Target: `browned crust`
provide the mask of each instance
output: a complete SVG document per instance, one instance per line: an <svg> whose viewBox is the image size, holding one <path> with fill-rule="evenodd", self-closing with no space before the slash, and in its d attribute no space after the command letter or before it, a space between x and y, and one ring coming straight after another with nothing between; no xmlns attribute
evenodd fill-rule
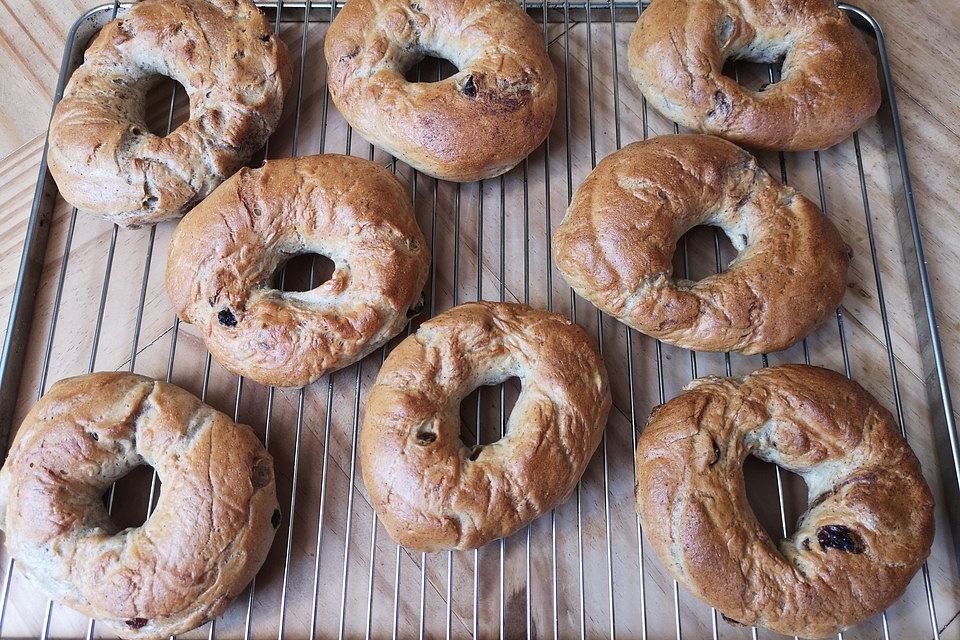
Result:
<svg viewBox="0 0 960 640"><path fill-rule="evenodd" d="M105 26L85 53L85 62L74 72L52 119L49 137L48 165L63 197L72 205L127 227L178 217L232 174L260 148L279 123L285 94L293 79L289 51L251 0L144 0L134 5L125 15ZM165 138L150 134L145 121L144 104L147 91L162 74L176 79L189 93L191 118Z"/></svg>
<svg viewBox="0 0 960 640"><path fill-rule="evenodd" d="M103 623L124 638L162 638L188 631L221 614L249 583L265 559L275 534L272 522L279 514L271 457L248 426L238 424L177 387L132 373L96 373L60 381L28 412L0 474L0 519L9 552L34 583L51 597ZM100 499L112 483L140 464L153 465L163 484L155 510L142 527L117 531Z"/></svg>
<svg viewBox="0 0 960 640"><path fill-rule="evenodd" d="M648 101L665 116L695 131L714 134L751 147L797 151L827 148L846 138L877 112L881 98L876 62L861 35L831 0L655 0L641 15L629 41L628 56L630 71ZM721 72L726 59L737 58L770 63L786 54L781 81L760 91L749 90Z"/></svg>
<svg viewBox="0 0 960 640"><path fill-rule="evenodd" d="M501 175L517 164L544 141L553 123L557 102L556 76L539 27L511 0L351 0L341 9L326 35L325 48L331 94L342 115L366 138L424 173L446 180L465 182ZM402 73L427 53L449 59L460 68L457 74L441 82L408 83Z"/></svg>
<svg viewBox="0 0 960 640"><path fill-rule="evenodd" d="M411 199L402 184L387 170L372 162L348 156L326 155L271 161L258 170L243 168L183 218L171 238L166 277L167 291L180 318L197 326L212 356L227 369L268 386L302 387L330 372L358 360L397 334L407 322L407 310L418 301L428 274L430 252L413 214ZM337 266L330 280L309 292L283 292L270 288L271 276L287 258L301 253L317 253L331 258ZM235 326L219 321L222 312L230 313Z"/></svg>
<svg viewBox="0 0 960 640"><path fill-rule="evenodd" d="M675 135L634 143L604 159L575 192L569 211L553 237L553 251L559 271L577 292L604 311L644 333L673 344L696 351L737 351L748 354L781 350L799 341L838 306L844 294L850 251L831 222L806 197L772 179L750 154L719 138L699 135ZM695 282L673 278L672 256L678 240L690 227L711 223L723 229L741 254L724 272Z"/></svg>
<svg viewBox="0 0 960 640"><path fill-rule="evenodd" d="M890 413L856 383L835 372L811 366L789 365L762 370L742 379L705 378L693 382L683 394L655 410L639 441L637 453L637 502L645 532L658 556L678 581L724 615L743 624L764 626L784 635L817 638L833 636L879 612L898 599L930 551L934 533L933 500L915 456L899 432ZM803 476L809 488L811 506L790 538L773 543L751 511L745 493L742 466L747 455L760 457ZM821 545L817 534L827 525L844 525L861 549L859 553Z"/></svg>
<svg viewBox="0 0 960 640"><path fill-rule="evenodd" d="M424 550L471 549L508 535L565 500L576 485L600 441L611 402L605 368L596 347L585 331L564 317L522 305L484 302L461 305L423 324L415 335L408 337L386 359L367 403L360 443L360 457L365 485L378 515L392 537L407 548ZM522 390L508 422L504 438L477 451L461 442L458 408L463 397L479 385L500 382L513 375L522 378Z"/></svg>

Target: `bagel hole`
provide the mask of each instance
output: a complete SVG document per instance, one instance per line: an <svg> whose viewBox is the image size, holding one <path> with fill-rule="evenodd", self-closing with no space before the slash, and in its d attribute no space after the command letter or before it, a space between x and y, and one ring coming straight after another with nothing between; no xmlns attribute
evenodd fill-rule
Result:
<svg viewBox="0 0 960 640"><path fill-rule="evenodd" d="M758 520L772 540L784 539L777 479L777 466L750 455L745 462L743 470L747 499ZM783 504L788 538L796 531L799 519L808 507L808 488L802 477L780 467L780 474L783 490Z"/></svg>
<svg viewBox="0 0 960 640"><path fill-rule="evenodd" d="M190 111L189 100L185 89L177 80L164 76L158 76L150 82L153 82L146 95L144 103L144 118L149 133L164 138L189 119ZM171 101L172 97L174 101L171 121Z"/></svg>
<svg viewBox="0 0 960 640"><path fill-rule="evenodd" d="M309 253L303 253L292 257L279 267L274 276L274 288L287 292L305 292L317 288L331 279L336 268L335 263L329 258L321 254Z"/></svg>
<svg viewBox="0 0 960 640"><path fill-rule="evenodd" d="M459 71L456 65L447 59L436 57L430 55L426 55L421 59L405 70L404 79L411 83L430 83L442 81L454 75Z"/></svg>
<svg viewBox="0 0 960 640"><path fill-rule="evenodd" d="M142 526L147 518L147 503L153 478L153 468L148 465L140 465L116 481L113 490L113 505L111 513L111 519L118 529L134 528ZM155 481L153 507L155 506L161 483L158 476ZM108 508L110 497L110 488L102 496L104 506Z"/></svg>
<svg viewBox="0 0 960 640"><path fill-rule="evenodd" d="M782 58L772 63L728 59L725 63L722 70L722 74L737 82L740 86L748 90L761 93L767 90L781 78L783 62Z"/></svg>
<svg viewBox="0 0 960 640"><path fill-rule="evenodd" d="M502 382L478 387L465 397L460 404L459 412L461 425L460 438L465 447L469 449L468 459L475 461L485 447L501 440L501 406L503 418L503 428L505 429L521 391L521 380L517 377L511 377ZM479 433L477 420L478 401L480 410ZM501 405L501 386L503 390Z"/></svg>
<svg viewBox="0 0 960 640"><path fill-rule="evenodd" d="M738 251L724 231L718 227L707 225L699 225L686 232L678 242L673 258L674 274L681 276L685 275L686 279L697 281L720 272L726 271L739 254ZM684 265L683 245L685 239L687 248L687 261ZM743 245L747 244L747 238L742 236L737 239L739 244Z"/></svg>

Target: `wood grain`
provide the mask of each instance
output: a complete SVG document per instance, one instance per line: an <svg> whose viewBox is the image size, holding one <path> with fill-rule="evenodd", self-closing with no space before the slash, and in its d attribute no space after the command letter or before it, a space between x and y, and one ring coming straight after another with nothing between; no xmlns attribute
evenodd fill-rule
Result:
<svg viewBox="0 0 960 640"><path fill-rule="evenodd" d="M364 635L369 588L375 596L370 625L375 637L391 635L397 559L400 563L396 621L402 638L419 632L422 583L425 635L443 637L447 618L447 555L400 552L375 522L352 456L363 400L377 372L379 352L305 390L272 392L231 376L213 362L205 385L206 352L192 327L176 323L162 286L166 246L173 224L117 233L101 334L92 344L113 227L72 211L60 202L52 229L18 409L19 420L40 390L47 337L53 335L46 383L88 370L128 368L174 381L255 427L275 455L286 519L254 592L253 637L275 637L282 616L288 637L306 637L314 627L326 638L343 626L348 637ZM598 23L591 28L592 56L588 56L586 24L550 25L551 55L560 72L569 59L570 137L562 105L548 151L539 150L528 159L526 191L522 166L500 180L458 187L419 176L415 186L417 215L423 231L436 247L435 312L470 299L505 297L572 313L570 292L557 273L548 271L547 229L560 221L570 192L600 158L616 149L616 114L623 143L644 137L642 101L624 66L629 25L617 24L618 70L613 74L611 25ZM631 467L634 435L660 399L657 345L625 329L578 299L576 320L600 337L612 376L615 406L607 433L609 484L605 493L603 459L598 455L585 476L579 501L585 585L583 626L588 636L606 635L613 601L618 635L637 638L645 624L650 638L674 637L672 582L654 557L638 554ZM873 0L865 5L881 22L888 37L943 340L952 379L960 381L960 281L951 276L958 259L956 147L960 139L960 7L953 0L889 3ZM0 0L0 74L0 106L0 323L6 322L64 39L71 24L93 1ZM905 426L937 497L943 494L926 381L929 372L911 303L916 287L902 246L895 160L877 122L870 122L859 135L869 213L874 226ZM823 324L806 343L810 361L842 371L847 364L853 376L892 409L895 404L854 143L849 141L821 154L826 211L856 251L842 317ZM501 547L492 544L478 552L478 630L481 637L497 637L501 618L508 638L525 633L528 597L533 632L548 637L554 625L550 517L534 522L528 540L522 532L504 543L501 593ZM345 123L331 106L327 132L321 136L323 106L322 23L309 29L299 152L347 152L366 157L371 147L354 135L348 149ZM581 623L577 501L571 500L556 511L559 635L578 635ZM960 584L941 498L930 577L942 637L960 638ZM11 637L35 636L43 625L47 602L14 570L3 632ZM452 636L468 637L473 625L474 554L455 553L449 606ZM893 636L931 636L923 579L918 577L887 616ZM776 480L771 466L751 465L751 498L769 531L780 533ZM814 154L790 154L785 160L786 179L816 202L819 194ZM687 351L662 348L664 396L672 396L691 378L693 363ZM143 520L146 474L119 485L116 510L133 525ZM689 238L691 275L700 278L715 270L712 231L695 230ZM682 591L680 611L685 637L710 635L710 610ZM500 395L495 388L480 392L480 441L494 441L499 433ZM57 605L50 619L52 637L75 637L86 632L86 619ZM296 109L292 92L282 128L270 145L272 158L291 154ZM242 637L246 614L246 594L216 626L220 637ZM787 526L802 512L804 488L786 477ZM725 373L723 355L700 354L695 363L697 375ZM74 225L63 292L53 324L56 287L71 221ZM476 394L463 402L464 439L477 437ZM742 375L762 365L759 358L731 357L732 372ZM647 116L649 136L672 132L671 125L651 111ZM882 623L878 617L845 637L879 637ZM770 364L805 359L801 345L770 357ZM283 38L298 53L302 34L299 25L285 25ZM612 546L612 593L607 590L607 502ZM748 637L746 632L720 621L720 637ZM760 156L774 176L782 170L776 153ZM413 175L401 164L397 173L414 189ZM525 570L528 549L533 580L528 591ZM289 573L283 572L291 521ZM641 584L649 616L640 619ZM612 98L614 81L620 92L619 111ZM517 390L508 385L504 395L507 406ZM345 600L341 601L344 567L348 568ZM160 108L170 97L161 91L155 101ZM136 314L142 291L145 314ZM186 637L205 637L206 627ZM723 259L733 255L725 241Z"/></svg>

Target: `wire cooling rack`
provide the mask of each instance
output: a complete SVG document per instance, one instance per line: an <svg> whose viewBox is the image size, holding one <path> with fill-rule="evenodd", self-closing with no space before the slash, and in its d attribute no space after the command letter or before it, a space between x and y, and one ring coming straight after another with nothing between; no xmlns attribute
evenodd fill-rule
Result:
<svg viewBox="0 0 960 640"><path fill-rule="evenodd" d="M687 353L631 331L575 297L552 266L549 241L576 187L598 160L628 142L677 130L647 106L625 70L626 40L641 8L637 3L564 2L526 7L542 28L562 84L557 122L547 143L505 177L460 186L419 175L352 134L328 98L322 40L337 7L327 2L260 3L295 56L297 73L282 125L254 165L267 158L328 152L359 154L388 166L411 188L419 221L432 246L433 267L425 298L430 315L473 299L520 300L570 315L596 337L611 373L615 406L601 447L571 499L510 538L472 552L421 554L398 548L378 525L358 474L356 448L363 402L389 346L301 391L266 389L230 375L212 361L192 327L178 323L163 290L165 247L174 223L129 232L65 206L43 164L3 355L0 407L4 433L56 379L98 369L127 369L175 382L255 428L275 457L280 497L286 515L265 566L224 617L184 636L236 638L379 637L527 637L754 638L773 634L732 624L678 587L645 545L633 500L635 441L650 410L699 374L743 375L762 366L798 361L828 366L854 377L892 409L920 457L938 500L938 532L932 556L899 602L843 638L956 636L960 599L950 525L941 505L957 491L957 442L886 53L880 28L866 12L841 4L878 49L885 81L885 104L880 116L843 144L818 154L759 154L766 168L819 203L856 250L845 307L800 345L768 357ZM47 599L29 584L6 553L0 559L0 635L7 637L110 637L92 621ZM807 500L802 480L771 465L749 460L746 469L750 502L773 537L790 533ZM519 388L511 381L470 395L461 406L464 441L483 443L499 439ZM724 268L736 253L716 230L695 229L680 242L676 271L695 279ZM148 468L121 481L107 497L117 523L134 527L148 515L160 487ZM121 2L93 9L78 20L67 40L57 98L95 31L131 5ZM187 116L184 90L168 80L148 97L147 113L153 132L167 133ZM331 271L327 260L296 257L279 276L284 289L309 289ZM931 334L933 373L928 394L913 358L916 326ZM741 65L728 70L746 84L777 80L775 68ZM450 74L450 65L427 60L408 74L410 80L431 81Z"/></svg>

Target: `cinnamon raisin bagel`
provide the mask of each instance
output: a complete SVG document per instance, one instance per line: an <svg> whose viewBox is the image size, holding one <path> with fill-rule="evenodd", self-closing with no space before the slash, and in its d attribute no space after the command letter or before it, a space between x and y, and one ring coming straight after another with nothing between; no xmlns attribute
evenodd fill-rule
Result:
<svg viewBox="0 0 960 640"><path fill-rule="evenodd" d="M357 361L396 335L408 321L407 311L418 302L427 277L430 255L414 216L411 200L402 184L389 171L370 161L348 156L323 155L267 162L261 169L242 169L184 217L171 238L166 277L166 289L181 319L197 326L213 358L230 371L268 386L299 387L309 384L329 372ZM312 253L329 257L337 266L330 279L308 292L285 292L272 288L270 281L281 265L295 255Z"/></svg>
<svg viewBox="0 0 960 640"><path fill-rule="evenodd" d="M104 27L86 52L84 63L73 73L50 125L48 165L63 197L74 206L125 226L138 226L180 216L232 174L262 146L278 124L285 94L292 80L289 52L252 0L144 0L133 5L127 13ZM190 102L190 119L164 138L150 133L144 115L146 94L164 75L175 79L186 89Z"/></svg>
<svg viewBox="0 0 960 640"><path fill-rule="evenodd" d="M602 160L575 193L569 210L553 237L553 251L558 268L577 293L619 320L646 334L681 347L699 351L734 351L749 354L782 350L803 338L838 306L844 294L850 251L833 225L805 196L773 179L747 152L719 138L699 135L671 135L631 144ZM687 230L699 225L714 225L723 230L739 253L725 271L696 282L673 278L672 257L678 241Z"/></svg>
<svg viewBox="0 0 960 640"><path fill-rule="evenodd" d="M656 0L641 14L629 41L628 62L631 73L649 103L670 119L697 131L719 135L745 146L795 151L827 148L846 138L877 112L881 98L876 62L859 32L832 0ZM780 81L754 92L722 73L724 63L732 58L764 63L783 61Z"/></svg>
<svg viewBox="0 0 960 640"><path fill-rule="evenodd" d="M758 371L742 379L705 378L692 382L684 393L654 411L640 439L637 452L637 504L645 532L658 556L675 578L697 596L736 622L766 627L784 635L818 639L831 636L874 615L898 599L929 554L934 534L933 500L916 457L899 432L890 413L856 383L835 372L811 366L787 365ZM750 454L802 476L809 490L809 506L790 538L774 542L759 523L746 498L742 466Z"/></svg>
<svg viewBox="0 0 960 640"><path fill-rule="evenodd" d="M605 367L595 345L585 331L562 316L517 304L481 302L462 305L426 322L392 352L386 360L368 399L360 443L360 458L365 485L373 505L389 534L403 546L417 550L472 549L512 533L564 500L575 487L601 439L611 401ZM491 445L467 447L460 437L459 404L477 386L496 384L516 375L523 386L508 421L504 437Z"/></svg>
<svg viewBox="0 0 960 640"><path fill-rule="evenodd" d="M60 381L29 411L0 471L0 521L8 551L31 581L51 598L99 620L122 638L162 638L188 631L221 614L252 579L266 557L280 519L271 457L248 426L240 425L175 386L129 373L95 373ZM117 530L100 499L111 484L142 464L154 467L162 484L156 508L141 527Z"/></svg>
<svg viewBox="0 0 960 640"><path fill-rule="evenodd" d="M329 87L335 103L348 122L364 137L424 173L441 179L462 182L497 176L514 167L542 143L552 126L558 102L555 73L545 46L543 32L512 0L350 0L334 19L325 38ZM411 83L404 79L404 73L427 55L448 59L459 71L443 81Z"/></svg>

